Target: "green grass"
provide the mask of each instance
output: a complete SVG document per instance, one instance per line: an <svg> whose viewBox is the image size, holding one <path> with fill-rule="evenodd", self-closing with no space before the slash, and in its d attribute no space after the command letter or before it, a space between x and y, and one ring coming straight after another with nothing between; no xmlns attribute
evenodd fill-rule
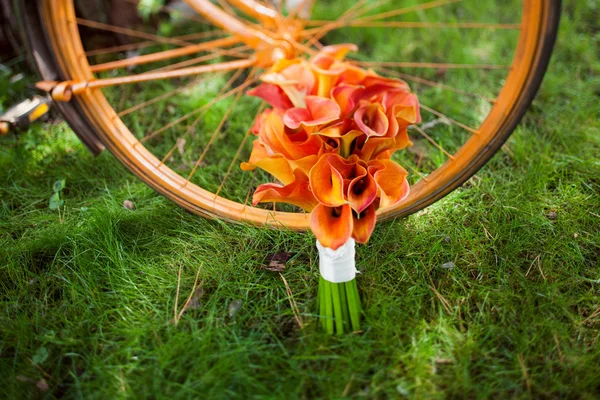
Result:
<svg viewBox="0 0 600 400"><path fill-rule="evenodd" d="M426 210L408 218L379 224L369 245L358 248L359 288L365 313L362 334L331 337L318 331L317 310L318 263L312 235L234 225L198 218L178 208L132 177L109 153L93 158L64 123L38 124L19 136L2 138L0 156L0 397L139 398L347 398L596 398L600 390L600 156L600 34L597 27L598 5L592 1L567 1L556 52L538 98L505 148L463 187ZM294 253L284 273L307 327L298 329L281 277L262 269L269 254L281 251ZM173 322L178 268L182 269L180 308L190 291L199 267L202 292L198 305L187 311L177 326ZM65 206L59 214L47 208L55 179L66 178ZM24 87L0 93L2 107L27 94ZM241 308L231 316L230 304L241 299ZM43 378L50 388L42 393L35 386ZM124 209L123 200L133 200L136 210ZM454 270L441 268L446 262L454 262Z"/></svg>

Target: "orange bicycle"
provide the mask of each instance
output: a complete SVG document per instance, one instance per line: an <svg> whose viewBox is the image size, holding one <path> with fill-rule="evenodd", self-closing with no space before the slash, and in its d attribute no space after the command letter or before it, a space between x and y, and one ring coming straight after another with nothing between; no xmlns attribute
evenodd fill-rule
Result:
<svg viewBox="0 0 600 400"><path fill-rule="evenodd" d="M18 6L30 48L43 80L37 86L51 93L68 124L95 154L106 147L130 170L158 192L188 210L206 216L302 229L308 227L308 215L291 206L252 207L248 200L254 188L270 178L261 172L243 173L237 165L249 155L251 144L249 128L261 107L260 101L243 94L257 84L261 71L269 68L276 59L312 55L325 45L350 42L358 44L360 51L350 56L357 65L410 82L422 103L423 123L412 131L413 149L396 156L411 173L412 192L406 200L380 212L379 219L408 215L428 206L464 183L498 151L522 118L538 90L552 53L560 15L560 0L507 0L483 3L473 0L400 1L396 0L280 0L207 0L163 1L115 0L104 2L105 13L83 13L74 0L20 0ZM92 31L107 32L102 41Z"/></svg>

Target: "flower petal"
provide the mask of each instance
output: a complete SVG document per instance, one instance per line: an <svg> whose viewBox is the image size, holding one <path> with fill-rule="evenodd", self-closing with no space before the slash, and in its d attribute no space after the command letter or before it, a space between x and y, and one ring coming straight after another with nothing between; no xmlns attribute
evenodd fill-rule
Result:
<svg viewBox="0 0 600 400"><path fill-rule="evenodd" d="M387 110L390 110L392 115L398 120L398 122L404 125L411 124L417 124L421 122L421 119L419 103L417 96L413 93L409 93L402 91L390 91L386 93L384 100L384 104Z"/></svg>
<svg viewBox="0 0 600 400"><path fill-rule="evenodd" d="M260 98L264 100L274 108L282 110L286 110L294 106L288 97L281 88L275 85L263 83L257 87L247 92L248 95Z"/></svg>
<svg viewBox="0 0 600 400"><path fill-rule="evenodd" d="M373 176L379 187L380 191L380 207L383 208L394 205L408 196L410 188L406 179L408 175L407 171L395 162L390 160L373 160L368 163L368 167L369 173Z"/></svg>
<svg viewBox="0 0 600 400"><path fill-rule="evenodd" d="M337 103L340 108L342 116L346 116L354 112L358 104L357 99L363 89L361 86L351 85L340 85L335 87L331 91L331 98Z"/></svg>
<svg viewBox="0 0 600 400"><path fill-rule="evenodd" d="M338 60L342 61L349 52L358 52L358 47L356 44L348 43L346 44L342 44L326 46L321 49L321 53L325 53Z"/></svg>
<svg viewBox="0 0 600 400"><path fill-rule="evenodd" d="M372 137L368 140L360 144L354 151L362 160L367 161L379 158L381 154L387 151L393 152L404 149L413 144L409 139L407 126L403 126L398 132L395 137L390 138L386 137Z"/></svg>
<svg viewBox="0 0 600 400"><path fill-rule="evenodd" d="M366 244L370 238L373 232L376 222L376 212L375 205L372 204L367 208L360 214L353 213L353 231L352 236L356 242Z"/></svg>
<svg viewBox="0 0 600 400"><path fill-rule="evenodd" d="M318 153L322 146L322 142L319 137L307 135L305 132L300 132L289 134L286 130L281 113L282 112L274 111L267 115L261 125L259 136L269 155L273 156L277 154L280 154L289 160L297 160ZM290 109L289 112L299 109Z"/></svg>
<svg viewBox="0 0 600 400"><path fill-rule="evenodd" d="M375 103L376 104L363 105L354 113L354 120L359 129L369 137L380 137L385 136L389 128L389 121L383 109L379 104Z"/></svg>
<svg viewBox="0 0 600 400"><path fill-rule="evenodd" d="M311 170L309 174L310 182L312 190L315 196L320 202L329 207L337 207L346 204L344 196L344 178L340 172L330 164L333 162L335 163L335 158L340 156L336 154L325 154L320 159Z"/></svg>
<svg viewBox="0 0 600 400"><path fill-rule="evenodd" d="M353 210L360 213L373 204L377 196L378 190L378 186L375 180L367 171L367 169L362 166L357 164L357 171L356 176L349 185L348 190L348 201Z"/></svg>
<svg viewBox="0 0 600 400"><path fill-rule="evenodd" d="M340 108L335 101L325 98L317 96L306 96L306 109L294 108L287 111L284 116L284 121L285 125L292 129L297 129L302 126L305 127L316 127L330 123L338 119L341 113Z"/></svg>
<svg viewBox="0 0 600 400"><path fill-rule="evenodd" d="M336 250L347 242L351 236L353 231L353 222L352 211L349 205L344 205L340 207L328 207L320 203L312 212L311 217L311 229L320 243L325 247Z"/></svg>
<svg viewBox="0 0 600 400"><path fill-rule="evenodd" d="M259 168L269 173L284 184L288 184L294 181L295 177L289 162L282 155L269 156L264 146L263 146L258 139L253 144L253 149L249 161L241 164L241 169L245 171L251 171L257 168Z"/></svg>
<svg viewBox="0 0 600 400"><path fill-rule="evenodd" d="M276 184L263 184L258 187L253 196L253 205L263 202L280 202L295 205L309 212L313 210L319 203L315 198L310 190L308 177L304 172L297 170L294 172L295 180L287 185L283 186Z"/></svg>

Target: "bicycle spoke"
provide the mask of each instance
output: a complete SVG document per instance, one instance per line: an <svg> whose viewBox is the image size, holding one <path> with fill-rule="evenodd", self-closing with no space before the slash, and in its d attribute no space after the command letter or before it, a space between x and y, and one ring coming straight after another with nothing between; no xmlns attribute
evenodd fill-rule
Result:
<svg viewBox="0 0 600 400"><path fill-rule="evenodd" d="M179 69L171 71L157 72L152 72L134 75L112 78L99 79L86 82L77 82L71 85L72 91L76 94L88 89L104 88L108 87L160 80L179 78L223 71L227 71L254 66L257 62L253 59L247 59L243 60L239 60Z"/></svg>
<svg viewBox="0 0 600 400"><path fill-rule="evenodd" d="M373 28L391 28L414 29L486 29L517 30L521 29L521 24L504 24L490 23L468 22L412 22L390 21L386 22L376 21L356 21L346 26L364 28L368 27Z"/></svg>
<svg viewBox="0 0 600 400"><path fill-rule="evenodd" d="M209 149L215 140L217 136L221 131L223 127L243 93L243 91L239 91L236 95L232 103L228 108L216 129L214 131L212 135L195 164L187 178L185 184L182 186L186 186L192 178L200 165L204 159ZM251 80L254 75L254 69L249 74L247 80L246 78L246 83L251 82Z"/></svg>
<svg viewBox="0 0 600 400"><path fill-rule="evenodd" d="M197 124L201 121L206 114L209 109L207 106L202 111L198 116L188 128L184 134L177 139L179 140L185 140L191 133L195 128ZM217 97L224 94L227 89L238 79L241 74L243 70L239 70L231 77L221 89L217 95ZM178 147L177 142L176 142L163 158L161 161L161 165L165 163L169 159L172 154Z"/></svg>
<svg viewBox="0 0 600 400"><path fill-rule="evenodd" d="M231 96L245 89L252 84L259 80L256 78L239 86L222 95L218 96L214 99L205 105L200 108L189 113L181 117L159 129L140 139L140 143L145 142L155 137L165 131L178 124L207 109L215 104L219 101Z"/></svg>
<svg viewBox="0 0 600 400"><path fill-rule="evenodd" d="M394 17L410 13L427 9L431 9L440 7L451 4L456 3L463 1L464 0L435 0L427 3L417 5L403 8L395 10L384 12L374 15L362 18L353 22L362 22L378 20Z"/></svg>
<svg viewBox="0 0 600 400"><path fill-rule="evenodd" d="M481 99L492 103L496 100L485 96L469 92L456 88L450 86L442 83L432 81L419 77L399 72L385 68L380 68L378 69L390 75L395 76L399 78L423 84L428 86L435 87L447 90L459 94L466 96Z"/></svg>
<svg viewBox="0 0 600 400"><path fill-rule="evenodd" d="M248 129L231 162L228 168L224 177L219 186L219 187L215 193L215 198L218 197L226 182L239 157L240 156L244 146L252 135L252 128ZM256 120L265 107L264 102L259 108L255 116L254 115L254 120Z"/></svg>
<svg viewBox="0 0 600 400"><path fill-rule="evenodd" d="M455 158L451 153L446 150L432 138L421 128L415 124L414 129L416 130L432 144L446 155L449 159L454 160L455 160Z"/></svg>
<svg viewBox="0 0 600 400"><path fill-rule="evenodd" d="M92 73L123 68L161 61L173 58L177 58L204 51L218 51L225 47L232 46L241 42L234 36L215 40L169 50L129 58L122 60L114 61L90 66Z"/></svg>
<svg viewBox="0 0 600 400"><path fill-rule="evenodd" d="M92 28L130 36L154 41L159 43L176 45L179 46L186 46L193 45L193 43L178 39L165 37L121 27L106 24L81 18L76 18L77 24Z"/></svg>
<svg viewBox="0 0 600 400"><path fill-rule="evenodd" d="M169 91L159 96L154 97L154 98L122 111L117 114L116 117L122 117L131 113L139 110L163 100L171 97L175 95L191 88L209 79L214 78L214 76L210 76L195 81L189 84ZM219 73L215 75L220 75Z"/></svg>
<svg viewBox="0 0 600 400"><path fill-rule="evenodd" d="M510 69L510 65L482 64L471 64L449 63L440 63L418 62L384 62L374 61L370 62L360 61L354 61L355 64L364 67L388 67L411 68L441 69L471 69L494 70Z"/></svg>
<svg viewBox="0 0 600 400"><path fill-rule="evenodd" d="M420 104L420 108L425 110L439 117L443 118L447 120L451 123L464 129L474 134L479 134L479 131L468 126L449 117L445 115L440 112L433 109L423 104Z"/></svg>
<svg viewBox="0 0 600 400"><path fill-rule="evenodd" d="M165 71L169 71L180 68L186 67L215 59L222 56L229 56L241 58L249 58L251 54L238 52L241 50L245 50L250 48L247 46L242 46L229 50L213 50L212 54L210 54L187 60L181 62L158 68L151 70L153 72Z"/></svg>
<svg viewBox="0 0 600 400"><path fill-rule="evenodd" d="M87 51L85 54L89 57L99 55L109 54L141 49L160 44L158 42L151 40L140 42L127 44ZM208 31L174 37L174 39L185 40L185 41L203 39L226 34L226 32L219 30Z"/></svg>

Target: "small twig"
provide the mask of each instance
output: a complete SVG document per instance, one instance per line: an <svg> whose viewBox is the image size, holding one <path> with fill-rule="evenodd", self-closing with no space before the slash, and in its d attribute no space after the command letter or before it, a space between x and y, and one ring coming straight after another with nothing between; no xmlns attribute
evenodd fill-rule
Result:
<svg viewBox="0 0 600 400"><path fill-rule="evenodd" d="M294 314L294 316L298 325L299 325L300 329L303 329L304 327L300 314L297 304L294 298L293 294L287 281L284 276L280 273L280 276L285 285L287 294L288 294L288 298L289 302Z"/></svg>
<svg viewBox="0 0 600 400"><path fill-rule="evenodd" d="M589 316L581 323L584 324L588 322L588 321L594 318L599 315L600 315L600 308L598 308Z"/></svg>
<svg viewBox="0 0 600 400"><path fill-rule="evenodd" d="M518 355L518 360L522 370L523 377L525 381L528 393L531 394L531 384L532 386L531 380L528 373L524 358L522 353Z"/></svg>
<svg viewBox="0 0 600 400"><path fill-rule="evenodd" d="M177 283L176 296L174 308L174 321L176 325L177 323L177 317L178 305L178 301L180 289L181 274L181 270L182 266L180 265L178 272L178 279Z"/></svg>
<svg viewBox="0 0 600 400"><path fill-rule="evenodd" d="M201 264L198 269L195 278L194 284L192 289L184 305L178 315L177 323L187 309L193 296L196 291L199 275L202 268L202 264Z"/></svg>
<svg viewBox="0 0 600 400"><path fill-rule="evenodd" d="M564 358L560 345L557 335L554 332L553 336L556 344L560 362L563 363L564 363Z"/></svg>
<svg viewBox="0 0 600 400"><path fill-rule="evenodd" d="M542 269L541 260L541 255L538 255L533 261L530 266L525 276L527 277L529 274L534 265L537 261L537 266L539 271L540 271L542 278L546 281L547 279Z"/></svg>
<svg viewBox="0 0 600 400"><path fill-rule="evenodd" d="M442 124L447 125L451 125L449 120L445 118L438 118L423 124L419 127L424 130L428 130L438 125ZM414 129L412 126L408 128L410 129Z"/></svg>
<svg viewBox="0 0 600 400"><path fill-rule="evenodd" d="M344 398L348 396L349 393L354 379L355 378L355 374L352 374L341 396L342 397Z"/></svg>
<svg viewBox="0 0 600 400"><path fill-rule="evenodd" d="M527 277L528 276L536 261L537 260L539 259L540 255L538 255L532 262L529 268L526 273L525 277Z"/></svg>
<svg viewBox="0 0 600 400"><path fill-rule="evenodd" d="M430 288L438 298L442 304L444 308L448 314L451 314L450 303L439 293L435 287L431 286L430 287Z"/></svg>
<svg viewBox="0 0 600 400"><path fill-rule="evenodd" d="M177 326L182 316L188 308L189 305L198 285L198 280L200 272L202 268L202 263L198 269L195 278L194 284L192 289L188 297L181 310L178 313L178 302L180 285L181 265L178 272L178 283L177 287L176 296L174 315L174 324Z"/></svg>

